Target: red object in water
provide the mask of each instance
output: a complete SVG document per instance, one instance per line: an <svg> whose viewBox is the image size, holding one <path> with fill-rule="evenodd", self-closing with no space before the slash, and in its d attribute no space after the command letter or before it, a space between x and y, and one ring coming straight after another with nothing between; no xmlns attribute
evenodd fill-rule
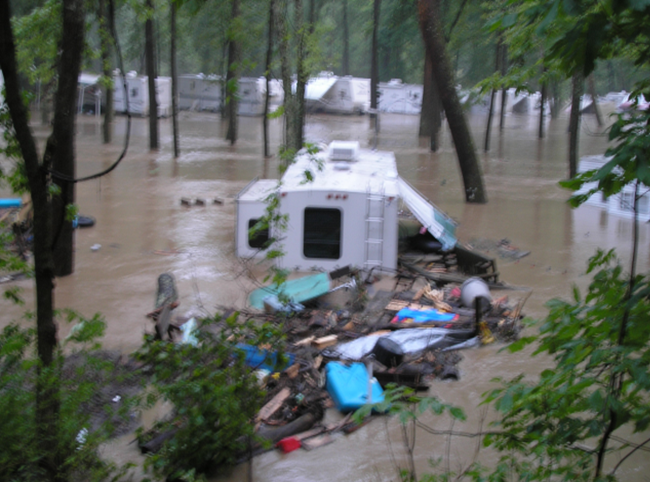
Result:
<svg viewBox="0 0 650 482"><path fill-rule="evenodd" d="M285 454L293 451L298 449L302 447L301 441L294 437L287 437L277 442L276 447L280 448Z"/></svg>

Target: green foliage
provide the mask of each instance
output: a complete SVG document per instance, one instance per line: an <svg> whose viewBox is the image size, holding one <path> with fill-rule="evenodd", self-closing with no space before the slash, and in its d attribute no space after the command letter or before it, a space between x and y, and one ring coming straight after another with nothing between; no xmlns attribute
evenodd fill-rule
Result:
<svg viewBox="0 0 650 482"><path fill-rule="evenodd" d="M171 402L174 408L171 415L157 425L159 431L175 430L174 436L164 446L162 450L148 459L146 465L155 475L181 479L191 473L198 476L217 466L231 464L241 455L254 431L252 420L261 406L263 392L250 368L245 365L243 353L235 344L240 343L255 346L263 344L281 352L277 362L283 363L280 333L270 324L257 325L252 322L238 322L236 313L226 319L215 318L202 320L197 334L198 344L173 344L147 339L137 354L138 359L151 366L153 391L149 399L150 403L159 398Z"/></svg>
<svg viewBox="0 0 650 482"><path fill-rule="evenodd" d="M113 417L123 417L129 406L124 399L117 413L110 407L101 407L93 403L97 393L103 388L96 380L110 377L114 364L85 350L77 351L66 360L59 351L53 364L47 368L41 366L35 357L36 345L36 333L34 329L23 329L12 323L0 332L0 437L0 472L2 480L27 482L44 480L48 477L43 472L43 460L53 458L61 460L59 476L63 480L78 480L97 481L116 480L130 468L126 466L118 470L116 466L100 459L98 450L100 445L110 437L113 427L108 421ZM36 421L36 394L34 387L38 384L45 390L56 390L61 412L56 437L51 438L48 452L43 454L40 430ZM95 326L97 332L105 323L97 316L91 320L84 320L71 313L68 318ZM106 411L106 416L97 416L97 411ZM85 337L86 342L92 339Z"/></svg>
<svg viewBox="0 0 650 482"><path fill-rule="evenodd" d="M61 23L51 21L61 17L61 2L54 0L48 0L41 6L33 9L30 14L20 17L12 17L13 30L16 38L18 67L21 73L26 76L33 85L40 81L44 86L55 80L56 72L55 63L57 59L59 42L61 34Z"/></svg>
<svg viewBox="0 0 650 482"><path fill-rule="evenodd" d="M537 384L526 381L523 376L502 383L501 387L484 394L484 403L492 403L502 418L494 424L501 430L485 437L484 443L504 453L500 462L509 465L512 471L527 480L546 480L558 477L562 479L593 480L596 463L596 450L579 449L583 445L596 442L599 448L609 435L608 428L613 421L613 430L627 424L636 432L646 430L650 424L650 408L645 404L650 391L650 374L647 369L650 358L650 304L647 297L650 287L646 276L636 276L632 297L628 296L629 282L613 251L600 251L590 260L587 273L594 275L586 296L582 297L576 287L572 302L555 299L548 302L549 313L539 328L540 336L526 338L525 344L537 343L535 354L549 354L554 361L554 367L543 371ZM621 344L620 336L622 320L627 320L625 336Z"/></svg>
<svg viewBox="0 0 650 482"><path fill-rule="evenodd" d="M603 167L581 173L572 179L559 183L564 187L575 191L587 186L588 190L583 193L573 196L570 200L571 205L575 207L583 203L592 195L597 192L601 192L607 197L618 194L627 186L634 185L638 182L650 187L650 111L635 111L629 113L619 114L616 121L611 127L609 133L609 139L616 144L607 150L606 154L610 159ZM644 193L637 193L637 197Z"/></svg>

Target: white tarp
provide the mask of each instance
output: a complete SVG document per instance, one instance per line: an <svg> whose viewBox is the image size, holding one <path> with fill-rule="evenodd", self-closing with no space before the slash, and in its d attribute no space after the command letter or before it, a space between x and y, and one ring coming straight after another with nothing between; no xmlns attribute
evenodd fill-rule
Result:
<svg viewBox="0 0 650 482"><path fill-rule="evenodd" d="M375 345L380 338L385 337L396 343L402 350L405 354L418 352L442 342L444 338L455 333L445 328L428 328L426 329L405 329L397 330L388 334L362 337L352 341L338 345L329 350L342 359L353 360L359 360L372 351Z"/></svg>
<svg viewBox="0 0 650 482"><path fill-rule="evenodd" d="M413 188L409 183L400 177L398 177L398 185L401 199L405 202L413 214L422 224L443 246L443 250L447 251L454 248L457 242L455 234L456 223Z"/></svg>

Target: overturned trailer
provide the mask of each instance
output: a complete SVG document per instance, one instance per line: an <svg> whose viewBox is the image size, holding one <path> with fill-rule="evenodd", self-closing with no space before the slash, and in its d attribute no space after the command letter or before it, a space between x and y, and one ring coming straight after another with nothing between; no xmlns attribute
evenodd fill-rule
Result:
<svg viewBox="0 0 650 482"><path fill-rule="evenodd" d="M400 204L405 204L427 233L436 240L437 248L444 252L458 251L458 263L460 268L469 274L496 273L494 261L481 255L457 246L456 223L398 175L394 153L361 149L358 142L335 141L315 155L302 151L280 180L254 180L239 193L236 199L236 255L245 258L263 256L271 241L275 240L282 245L283 256L276 261L282 267L298 271L318 270L331 271L347 266L368 270L392 272L398 268ZM270 232L266 230L250 231L265 215L269 196L279 197L279 214L287 217L286 232Z"/></svg>

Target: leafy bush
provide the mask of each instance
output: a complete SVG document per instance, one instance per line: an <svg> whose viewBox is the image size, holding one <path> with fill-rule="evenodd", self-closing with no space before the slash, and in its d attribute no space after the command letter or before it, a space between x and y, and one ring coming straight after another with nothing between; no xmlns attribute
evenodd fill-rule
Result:
<svg viewBox="0 0 650 482"><path fill-rule="evenodd" d="M236 313L225 320L218 318L202 320L197 334L198 344L170 344L147 337L143 346L137 354L138 359L150 365L153 374L152 391L148 398L149 405L161 398L173 404L173 412L154 428L157 433L174 433L160 451L149 458L146 465L155 475L184 480L191 476L204 474L219 466L232 464L243 454L254 431L253 419L261 406L264 394L252 369L246 366L243 354L235 345L241 342L256 346L279 349L280 335L271 324L258 326L251 322L238 323ZM282 363L284 357L278 356L278 362ZM140 431L141 441L145 435Z"/></svg>

